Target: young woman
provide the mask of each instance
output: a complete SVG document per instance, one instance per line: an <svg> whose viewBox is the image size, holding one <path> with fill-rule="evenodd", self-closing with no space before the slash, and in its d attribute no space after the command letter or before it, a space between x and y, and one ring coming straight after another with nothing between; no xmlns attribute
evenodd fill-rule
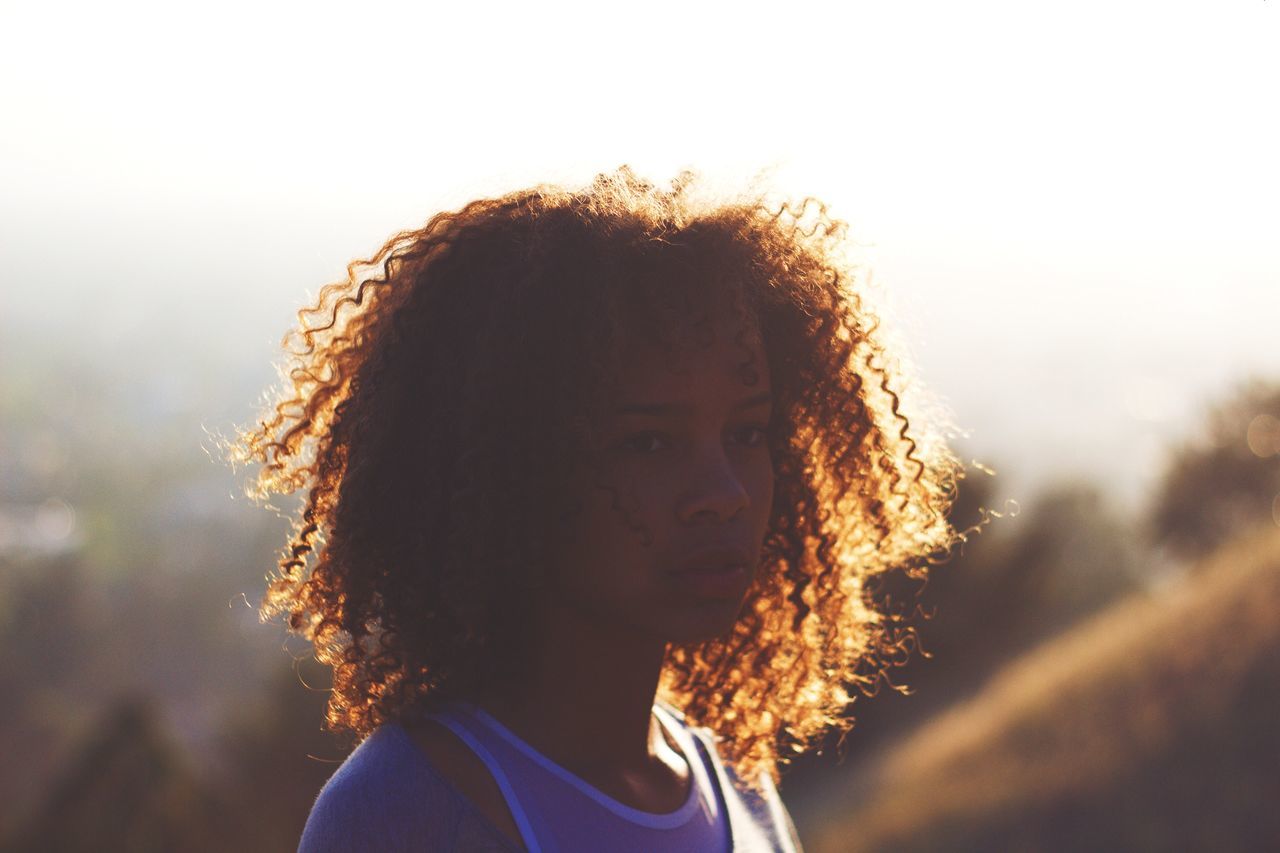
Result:
<svg viewBox="0 0 1280 853"><path fill-rule="evenodd" d="M260 424L240 437L239 456L261 462L259 494L306 492L297 526L263 603L264 616L283 613L333 670L328 726L364 739L321 791L303 832L302 851L515 850L794 850L799 843L774 786L780 760L847 722L848 687L868 683L904 646L904 633L873 596L874 578L890 568L918 574L954 537L944 518L956 464L936 435L901 410L901 385L842 255L844 229L817 204L771 208L758 199L700 202L687 175L662 190L623 169L576 192L545 186L473 203L394 238L300 315L283 397Z"/></svg>

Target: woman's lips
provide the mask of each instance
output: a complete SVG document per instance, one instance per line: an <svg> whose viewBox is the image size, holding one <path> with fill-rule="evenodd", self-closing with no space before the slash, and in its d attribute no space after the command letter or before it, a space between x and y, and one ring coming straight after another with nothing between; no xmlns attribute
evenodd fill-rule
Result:
<svg viewBox="0 0 1280 853"><path fill-rule="evenodd" d="M718 570L701 570L676 573L671 576L680 587L700 597L719 598L737 597L744 589L747 577L745 565L737 565Z"/></svg>
<svg viewBox="0 0 1280 853"><path fill-rule="evenodd" d="M669 573L669 577L681 588L699 597L730 598L741 595L748 579L747 562L739 552L720 554L714 558L704 555L686 562L680 567Z"/></svg>
<svg viewBox="0 0 1280 853"><path fill-rule="evenodd" d="M751 561L747 550L739 546L730 544L722 544L696 550L675 561L675 566L672 570L672 574L677 575L692 573L716 573L725 572L734 567L745 567Z"/></svg>

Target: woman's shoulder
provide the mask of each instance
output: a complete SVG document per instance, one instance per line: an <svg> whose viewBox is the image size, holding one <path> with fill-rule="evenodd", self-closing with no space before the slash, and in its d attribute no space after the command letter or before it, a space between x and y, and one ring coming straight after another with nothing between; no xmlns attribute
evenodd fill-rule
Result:
<svg viewBox="0 0 1280 853"><path fill-rule="evenodd" d="M299 853L328 853L334 851L512 850L512 845L485 820L432 765L400 724L391 721L371 733L344 761L321 789L308 817L299 846Z"/></svg>

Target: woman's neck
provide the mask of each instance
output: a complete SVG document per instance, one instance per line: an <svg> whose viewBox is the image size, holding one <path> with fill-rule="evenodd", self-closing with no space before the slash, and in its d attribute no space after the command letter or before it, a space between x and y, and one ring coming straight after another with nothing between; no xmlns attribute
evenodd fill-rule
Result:
<svg viewBox="0 0 1280 853"><path fill-rule="evenodd" d="M553 606L539 607L537 642L529 650L529 665L518 683L503 686L480 701L486 709L534 747L566 768L592 769L607 773L646 772L669 751L651 712L665 656L664 642L587 619Z"/></svg>

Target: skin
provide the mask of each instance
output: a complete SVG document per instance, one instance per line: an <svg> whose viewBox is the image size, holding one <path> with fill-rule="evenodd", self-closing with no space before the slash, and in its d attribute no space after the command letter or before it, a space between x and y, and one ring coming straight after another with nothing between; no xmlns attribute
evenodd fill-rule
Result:
<svg viewBox="0 0 1280 853"><path fill-rule="evenodd" d="M543 586L531 595L539 637L526 678L478 701L490 713L543 754L612 798L648 813L674 812L688 797L691 770L651 713L667 645L708 639L731 630L758 565L772 503L774 473L765 435L771 411L767 362L759 340L738 340L739 322L720 309L711 314L712 341L671 361L666 349L635 336L627 340L615 394L616 405L591 442L592 453L573 475L583 509L569 520L558 541L553 569ZM410 731L435 765L507 835L518 842L519 834L496 784L472 752L443 727L427 721ZM683 558L700 549L729 544L748 555L744 577L732 590L708 590L670 575ZM753 384L746 384L740 368L749 350L758 376Z"/></svg>

